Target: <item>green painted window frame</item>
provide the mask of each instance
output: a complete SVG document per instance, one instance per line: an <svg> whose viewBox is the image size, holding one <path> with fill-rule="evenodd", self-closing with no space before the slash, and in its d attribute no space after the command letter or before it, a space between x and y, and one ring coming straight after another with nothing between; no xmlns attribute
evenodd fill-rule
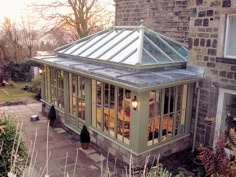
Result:
<svg viewBox="0 0 236 177"><path fill-rule="evenodd" d="M52 104L59 109L59 110L64 111L64 80L64 71L54 68L48 66L44 66L44 70L43 75L44 79L44 88L45 94L43 99L49 103ZM62 79L62 81L59 81L59 79Z"/></svg>
<svg viewBox="0 0 236 177"><path fill-rule="evenodd" d="M119 97L120 95L119 90L122 90L121 101L122 99L122 108L124 108L125 104L126 93L128 92L131 93L131 91L126 89L117 87L111 84L95 80L92 80L92 127L120 142L125 144L128 145L130 144L130 129L128 135L125 131L127 129L127 125L129 129L130 127L130 113L129 116L129 123L125 122L125 111L121 112L119 110L119 104L118 102L120 101ZM118 116L120 116L121 120L118 119ZM129 103L129 108L131 105L131 103ZM113 117L113 121L112 119L111 117Z"/></svg>
<svg viewBox="0 0 236 177"><path fill-rule="evenodd" d="M187 124L186 115L187 98L188 90L188 84L183 85L155 90L150 91L149 115L148 117L149 121L148 126L148 131L147 146L152 146L164 142L173 140L175 138L185 134ZM153 102L153 104L150 103ZM153 95L154 92L154 97Z"/></svg>
<svg viewBox="0 0 236 177"><path fill-rule="evenodd" d="M85 121L85 111L86 107L85 102L85 78L75 74L69 73L68 76L68 85L69 95L68 93L69 99L69 115L73 117L78 118L81 120Z"/></svg>

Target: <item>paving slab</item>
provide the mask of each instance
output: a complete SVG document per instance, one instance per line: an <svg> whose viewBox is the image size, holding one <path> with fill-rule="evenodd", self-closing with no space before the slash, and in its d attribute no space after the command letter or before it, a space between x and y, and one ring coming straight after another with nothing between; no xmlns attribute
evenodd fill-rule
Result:
<svg viewBox="0 0 236 177"><path fill-rule="evenodd" d="M55 129L50 127L49 130L49 148L48 150L50 154L49 165L49 173L50 177L64 177L64 168L66 153L68 153L67 170L69 177L73 175L76 156L77 150L78 149L77 165L75 171L75 177L97 177L101 176L100 168L100 164L97 162L101 162L101 155L97 153L95 149L90 148L87 152L80 149L79 139L71 135L60 128ZM40 113L41 109L41 103L34 103L36 104L22 105L18 105L2 107L0 109L1 110L7 113L12 113L16 114L16 124L18 120L23 120L23 139L25 142L28 149L30 148L30 146L34 141L36 130L37 128L37 136L35 146L35 151L33 157L34 160L36 152L38 153L35 168L36 172L41 174L43 169L45 175L46 154L47 146L46 148L47 132L47 125L48 123L47 118ZM35 114L39 115L40 120L35 122L30 122L30 116Z"/></svg>
<svg viewBox="0 0 236 177"><path fill-rule="evenodd" d="M105 157L104 156L100 154L95 152L95 153L90 154L88 155L90 159L91 159L95 162L98 163L105 160Z"/></svg>
<svg viewBox="0 0 236 177"><path fill-rule="evenodd" d="M86 149L86 150L80 147L79 150L88 155L89 154L95 153L96 151L94 149L90 148Z"/></svg>

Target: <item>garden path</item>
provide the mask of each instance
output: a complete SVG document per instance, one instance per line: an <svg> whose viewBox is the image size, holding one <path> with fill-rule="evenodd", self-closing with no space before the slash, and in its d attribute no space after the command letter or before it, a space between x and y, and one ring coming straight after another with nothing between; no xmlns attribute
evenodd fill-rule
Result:
<svg viewBox="0 0 236 177"><path fill-rule="evenodd" d="M69 177L73 177L74 167L75 167L77 148L78 150L78 158L74 177L97 177L101 176L101 159L104 164L103 168L105 169L106 162L104 156L101 158L101 154L95 150L95 148L91 147L87 150L83 150L81 149L79 141L74 137L60 128L53 128L49 127L49 135L48 137L50 157L48 165L48 172L51 177L64 177L65 171L66 154L68 153L66 171L69 175ZM36 131L37 128L37 135L35 149L33 159L34 161L37 151L37 156L35 168L36 173L42 173L42 169L45 168L46 161L47 123L47 118L41 114L41 103L33 103L35 104L19 105L0 107L0 111L1 110L7 113L15 114L18 120L23 121L23 138L29 150L31 142L34 142ZM40 120L35 122L30 121L30 117L35 114L38 115ZM110 171L112 171L111 167L114 167L114 163L110 162L109 161ZM44 172L45 175L46 168Z"/></svg>

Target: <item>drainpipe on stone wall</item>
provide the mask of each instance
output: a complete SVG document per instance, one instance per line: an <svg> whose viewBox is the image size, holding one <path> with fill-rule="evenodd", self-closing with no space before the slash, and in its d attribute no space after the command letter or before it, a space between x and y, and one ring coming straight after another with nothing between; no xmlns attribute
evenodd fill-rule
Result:
<svg viewBox="0 0 236 177"><path fill-rule="evenodd" d="M196 85L197 95L197 101L195 117L194 130L193 139L192 152L194 152L196 144L196 136L197 130L198 116L199 105L200 93L199 83L198 81Z"/></svg>

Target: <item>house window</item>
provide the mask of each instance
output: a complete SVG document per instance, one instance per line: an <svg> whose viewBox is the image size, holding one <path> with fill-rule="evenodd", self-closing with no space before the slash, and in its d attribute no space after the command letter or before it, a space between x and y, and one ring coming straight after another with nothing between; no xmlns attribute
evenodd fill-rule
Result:
<svg viewBox="0 0 236 177"><path fill-rule="evenodd" d="M70 103L69 110L70 114L83 120L85 120L85 93L84 78L76 75L74 74L69 73L69 97Z"/></svg>
<svg viewBox="0 0 236 177"><path fill-rule="evenodd" d="M129 144L130 129L130 91L122 88L118 88L113 85L93 80L92 83L92 125L96 128L114 138L126 144Z"/></svg>
<svg viewBox="0 0 236 177"><path fill-rule="evenodd" d="M185 115L186 111L187 91L187 84L182 86L174 87L157 90L151 91L149 99L149 113L148 136L148 146L162 142L166 141L176 136L181 135L185 133L185 125L186 119Z"/></svg>
<svg viewBox="0 0 236 177"><path fill-rule="evenodd" d="M236 14L232 15L228 15L227 22L226 36L225 47L225 57L236 58Z"/></svg>
<svg viewBox="0 0 236 177"><path fill-rule="evenodd" d="M60 70L46 66L45 65L44 71L45 69L44 76L44 83L45 97L44 99L48 102L52 104L58 108L62 110L64 110L64 72Z"/></svg>

